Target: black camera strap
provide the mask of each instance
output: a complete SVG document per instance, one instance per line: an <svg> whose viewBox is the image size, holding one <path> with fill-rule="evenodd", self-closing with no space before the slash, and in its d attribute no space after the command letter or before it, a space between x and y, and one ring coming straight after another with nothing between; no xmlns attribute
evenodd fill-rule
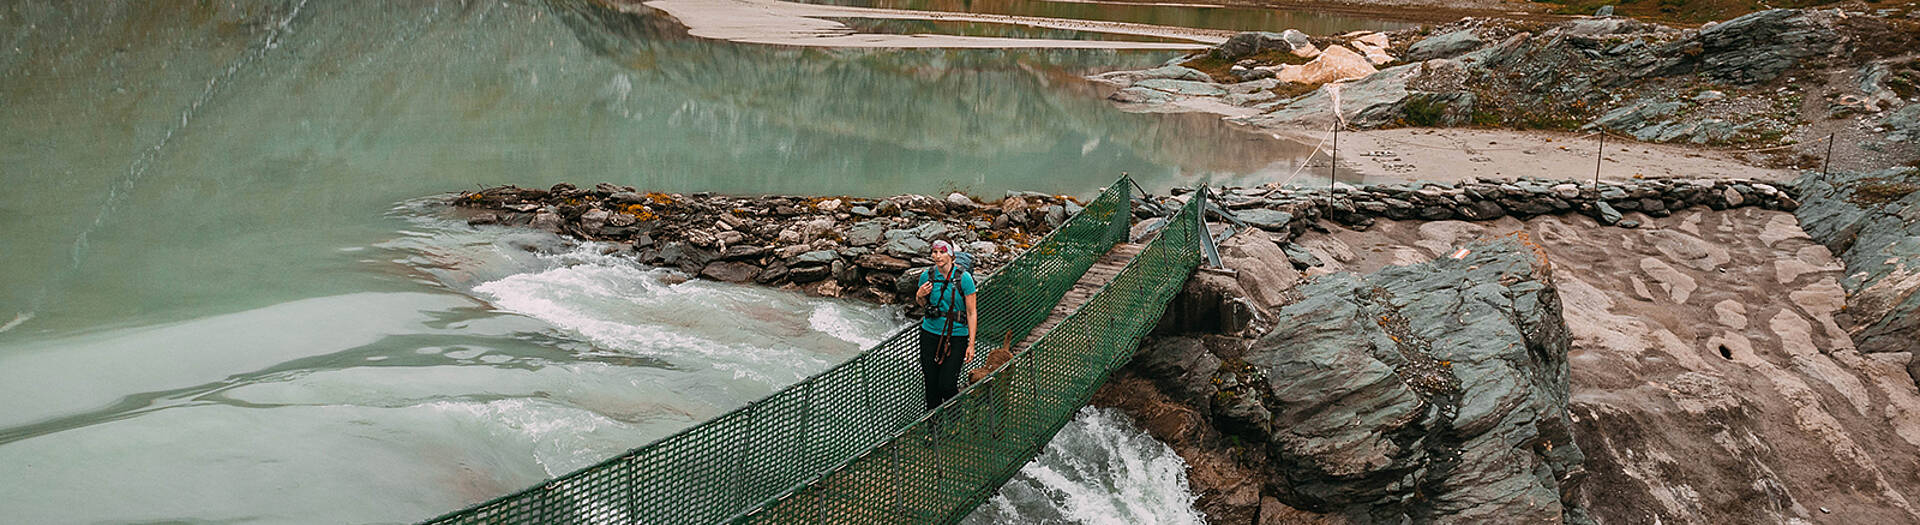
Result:
<svg viewBox="0 0 1920 525"><path fill-rule="evenodd" d="M955 321L959 311L950 311L940 308L937 304L929 304L941 317L945 318L945 328L940 336L940 344L935 357L935 364L944 364L944 359L949 355ZM935 281L940 283L942 289L940 294L941 298L947 298L957 279L955 274L960 270L957 265L946 272L943 280ZM962 298L957 292L953 297L953 302L947 306L952 306ZM938 267L936 266L928 271L938 271ZM964 308L963 304L960 308Z"/></svg>

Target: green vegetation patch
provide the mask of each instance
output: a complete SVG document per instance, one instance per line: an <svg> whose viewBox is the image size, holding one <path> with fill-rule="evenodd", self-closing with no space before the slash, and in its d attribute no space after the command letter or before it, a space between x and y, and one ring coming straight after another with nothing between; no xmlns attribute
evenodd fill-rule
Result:
<svg viewBox="0 0 1920 525"><path fill-rule="evenodd" d="M1297 65L1307 63L1310 59L1299 57L1287 51L1275 50L1268 50L1235 60L1228 60L1215 57L1210 54L1203 54L1199 57L1181 64L1183 66L1198 70L1209 75L1218 82L1231 83L1240 82L1230 71L1232 66L1240 60L1246 60L1250 59L1262 65L1283 64Z"/></svg>
<svg viewBox="0 0 1920 525"><path fill-rule="evenodd" d="M1880 205L1898 201L1903 199L1916 191L1920 191L1920 184L1906 181L1892 181L1884 179L1874 179L1857 186L1847 201L1855 204L1866 205ZM1910 169L1901 174L1907 177L1920 176L1920 169Z"/></svg>
<svg viewBox="0 0 1920 525"><path fill-rule="evenodd" d="M1437 127L1445 124L1445 117L1449 106L1446 102L1436 100L1432 97L1422 96L1415 96L1408 99L1405 106L1404 124L1413 126L1430 127Z"/></svg>

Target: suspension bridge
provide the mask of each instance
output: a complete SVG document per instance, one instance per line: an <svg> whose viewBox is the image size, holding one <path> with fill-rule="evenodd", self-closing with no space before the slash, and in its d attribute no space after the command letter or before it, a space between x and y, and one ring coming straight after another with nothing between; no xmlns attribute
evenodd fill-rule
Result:
<svg viewBox="0 0 1920 525"><path fill-rule="evenodd" d="M1117 367L1124 365L1200 261L1209 237L1204 232L1203 192L1197 193L1145 239L1129 239L1133 216L1132 181L1123 176L1054 232L984 280L978 292L977 358L967 369L984 368L990 352L1008 345L1012 357L932 412L925 411L914 323L850 360L730 412L599 463L428 521L435 524L520 523L769 524L814 523L954 523L965 517L1040 452Z"/></svg>

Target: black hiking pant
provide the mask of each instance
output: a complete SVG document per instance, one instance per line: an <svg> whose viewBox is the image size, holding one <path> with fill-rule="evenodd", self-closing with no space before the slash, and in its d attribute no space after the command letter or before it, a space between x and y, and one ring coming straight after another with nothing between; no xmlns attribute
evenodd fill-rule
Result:
<svg viewBox="0 0 1920 525"><path fill-rule="evenodd" d="M923 329L919 330L919 363L923 376L925 387L925 400L929 412L957 394L959 390L958 381L965 359L967 335L942 336Z"/></svg>

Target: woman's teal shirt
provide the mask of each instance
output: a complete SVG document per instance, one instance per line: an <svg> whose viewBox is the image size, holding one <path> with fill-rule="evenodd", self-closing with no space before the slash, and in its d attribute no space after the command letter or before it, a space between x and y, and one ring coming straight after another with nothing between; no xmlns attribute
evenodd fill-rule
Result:
<svg viewBox="0 0 1920 525"><path fill-rule="evenodd" d="M952 332L947 331L948 322L944 319L935 317L923 318L921 324L923 329L935 334L954 336L967 335L968 331L965 321L965 296L976 293L976 286L970 272L959 271L956 267L957 279L950 279L935 266L920 274L919 284L923 285L931 282L933 285L928 297L930 312L945 312L956 311L962 313L961 317L952 324Z"/></svg>

